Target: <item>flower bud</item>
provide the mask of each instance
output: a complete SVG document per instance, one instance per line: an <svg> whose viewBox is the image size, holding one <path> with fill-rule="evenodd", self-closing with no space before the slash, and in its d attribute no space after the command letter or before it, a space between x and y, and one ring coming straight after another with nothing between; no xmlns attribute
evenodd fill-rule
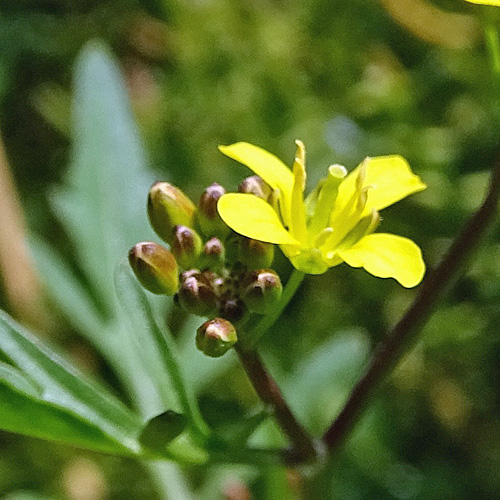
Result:
<svg viewBox="0 0 500 500"><path fill-rule="evenodd" d="M143 242L135 245L129 252L129 263L137 278L146 289L155 294L173 295L177 291L179 283L178 270L178 266L176 260L170 251L158 244L153 242Z"/></svg>
<svg viewBox="0 0 500 500"><path fill-rule="evenodd" d="M173 240L171 244L171 250L181 268L189 268L195 265L201 253L202 245L202 240L195 230L183 225L176 225L173 230Z"/></svg>
<svg viewBox="0 0 500 500"><path fill-rule="evenodd" d="M190 270L181 274L181 283L177 295L178 303L186 312L202 316L207 316L214 312L216 307L217 295L211 284L205 280L201 273L197 270Z"/></svg>
<svg viewBox="0 0 500 500"><path fill-rule="evenodd" d="M243 264L250 270L267 268L271 265L274 258L274 246L275 245L244 237L240 237L239 257L239 261Z"/></svg>
<svg viewBox="0 0 500 500"><path fill-rule="evenodd" d="M219 312L222 317L228 320L236 322L240 320L243 316L246 308L243 302L237 298L231 297L223 299L220 303Z"/></svg>
<svg viewBox="0 0 500 500"><path fill-rule="evenodd" d="M224 265L225 259L225 249L223 243L216 237L211 237L206 243L203 249L203 252L200 259L200 268L204 269L206 268L214 270L218 270Z"/></svg>
<svg viewBox="0 0 500 500"><path fill-rule="evenodd" d="M219 357L226 353L237 341L237 335L234 326L228 321L222 318L216 318L206 322L198 328L196 338L196 347L205 354L211 357Z"/></svg>
<svg viewBox="0 0 500 500"><path fill-rule="evenodd" d="M199 202L198 221L203 233L207 236L219 236L223 239L229 233L229 229L219 216L217 209L217 203L219 199L226 191L222 186L216 183L214 183L206 188L201 197Z"/></svg>
<svg viewBox="0 0 500 500"><path fill-rule="evenodd" d="M218 297L225 293L226 286L226 282L224 278L218 274L211 270L208 269L201 272L201 281L211 286L215 293Z"/></svg>
<svg viewBox="0 0 500 500"><path fill-rule="evenodd" d="M171 244L173 239L173 230L175 226L180 225L191 227L193 224L196 208L192 201L178 188L166 182L157 182L150 188L148 199L148 215L151 225L157 234L165 241Z"/></svg>
<svg viewBox="0 0 500 500"><path fill-rule="evenodd" d="M282 292L282 286L280 278L278 274L272 270L268 269L260 269L249 273L245 279L242 287L241 298L250 311L260 314L266 314L280 301Z"/></svg>
<svg viewBox="0 0 500 500"><path fill-rule="evenodd" d="M245 178L239 185L238 190L241 193L253 194L267 201L272 191L269 185L267 185L261 177L256 175Z"/></svg>

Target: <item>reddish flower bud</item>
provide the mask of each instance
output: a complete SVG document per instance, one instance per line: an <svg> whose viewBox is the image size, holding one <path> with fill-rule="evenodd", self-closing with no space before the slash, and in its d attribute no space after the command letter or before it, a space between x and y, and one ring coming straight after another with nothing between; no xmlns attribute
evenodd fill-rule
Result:
<svg viewBox="0 0 500 500"><path fill-rule="evenodd" d="M229 233L229 229L219 216L217 209L217 205L219 198L227 192L222 186L216 183L214 183L206 188L201 197L199 203L199 210L197 214L199 224L203 232L207 236L217 236L224 238Z"/></svg>
<svg viewBox="0 0 500 500"><path fill-rule="evenodd" d="M281 298L282 290L282 285L278 274L272 270L268 269L261 269L248 274L244 281L242 288L241 297L243 301L250 311L260 314L266 314L278 303Z"/></svg>
<svg viewBox="0 0 500 500"><path fill-rule="evenodd" d="M171 245L171 249L181 268L189 268L195 265L201 253L202 245L202 240L195 230L183 225L178 225L174 227L173 234L173 239Z"/></svg>
<svg viewBox="0 0 500 500"><path fill-rule="evenodd" d="M211 357L219 357L226 353L238 340L235 328L230 322L222 318L216 318L206 322L198 328L196 338L196 345L199 350Z"/></svg>

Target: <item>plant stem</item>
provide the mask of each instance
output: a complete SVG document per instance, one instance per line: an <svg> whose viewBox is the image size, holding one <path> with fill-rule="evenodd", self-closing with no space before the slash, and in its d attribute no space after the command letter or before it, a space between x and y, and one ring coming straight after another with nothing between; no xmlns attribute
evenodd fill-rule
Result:
<svg viewBox="0 0 500 500"><path fill-rule="evenodd" d="M235 349L244 368L256 392L264 403L271 406L274 412L274 415L283 432L287 435L293 445L293 455L289 457L289 461L295 462L296 461L303 462L316 456L316 450L312 439L307 432L296 419L284 398L277 384L265 367L260 357L256 351L252 350L247 350L237 343Z"/></svg>
<svg viewBox="0 0 500 500"><path fill-rule="evenodd" d="M365 372L352 391L343 409L323 436L323 441L330 453L338 449L354 425L366 404L393 365L400 357L414 335L421 327L430 314L441 295L459 273L461 267L469 256L495 217L500 196L500 158L492 172L489 190L484 202L457 237L437 268L429 274L422 284L420 291L413 303L402 318L376 349Z"/></svg>
<svg viewBox="0 0 500 500"><path fill-rule="evenodd" d="M264 316L251 331L247 333L245 340L245 344L249 347L255 346L257 343L268 330L276 321L297 291L304 278L305 274L294 268L284 288L281 299L278 305L274 308L272 312Z"/></svg>

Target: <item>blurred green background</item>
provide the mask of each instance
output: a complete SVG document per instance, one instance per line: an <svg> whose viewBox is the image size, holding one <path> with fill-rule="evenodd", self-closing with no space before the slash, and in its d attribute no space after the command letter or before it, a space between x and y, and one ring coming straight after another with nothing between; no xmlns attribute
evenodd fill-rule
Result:
<svg viewBox="0 0 500 500"><path fill-rule="evenodd" d="M296 137L304 141L308 150L308 185L313 186L331 163L344 163L350 170L367 155L402 154L430 188L383 212L382 230L411 237L422 247L428 267L435 265L461 226L482 200L491 167L500 153L498 101L481 32L481 10L458 0L309 0L255 0L249 3L232 0L4 0L0 7L0 130L30 235L49 243L86 289L97 309L105 310L98 284L90 282L75 251L76 243L56 211L55 194L68 182L68 165L79 162L72 122L75 60L87 41L99 39L109 46L121 68L150 172L147 181L128 179L136 188L136 216L144 218L148 182L157 179L172 181L194 199L214 180L233 190L248 171L218 153L216 146L242 140L264 147L290 164ZM283 498L281 482L296 496L300 490L306 498L359 499L495 499L500 493L500 340L500 231L498 223L483 242L464 275L453 285L413 347L379 391L342 452L322 474L310 481L235 467L183 470L195 498L247 498L245 488L256 498ZM310 430L320 435L342 405L373 345L402 314L416 292L342 265L318 277L309 277L277 325L263 340L262 350L291 404ZM162 498L146 469L131 460L102 456L0 432L0 496L9 499L125 500ZM0 305L20 320L35 325L40 334L66 352L80 368L112 387L126 401L130 401L112 367L43 288L43 305L31 310L16 308L5 280L0 293ZM196 386L208 419L213 399L227 401L227 421L258 403L243 373L233 358L207 368L207 382ZM182 322L173 312L166 320L174 332L194 340L195 321ZM279 255L275 266L285 278L290 271L289 264ZM118 173L111 199L123 196ZM276 433L271 427L261 432L267 440Z"/></svg>

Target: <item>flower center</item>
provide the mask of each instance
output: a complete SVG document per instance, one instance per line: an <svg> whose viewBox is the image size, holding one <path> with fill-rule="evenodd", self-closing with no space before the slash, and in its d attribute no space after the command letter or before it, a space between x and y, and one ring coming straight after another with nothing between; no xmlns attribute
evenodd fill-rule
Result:
<svg viewBox="0 0 500 500"><path fill-rule="evenodd" d="M321 274L327 271L328 265L323 258L323 256L320 250L316 248L311 248L307 249L303 249L296 255L291 258L292 263L296 269L308 274Z"/></svg>

